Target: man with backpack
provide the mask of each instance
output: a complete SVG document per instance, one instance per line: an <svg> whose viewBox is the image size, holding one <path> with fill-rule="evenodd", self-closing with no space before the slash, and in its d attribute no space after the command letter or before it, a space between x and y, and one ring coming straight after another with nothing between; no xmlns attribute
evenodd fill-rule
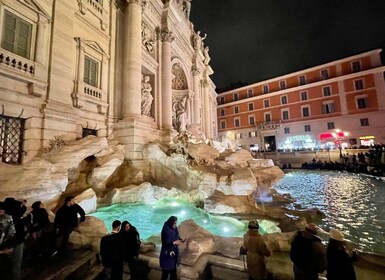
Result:
<svg viewBox="0 0 385 280"><path fill-rule="evenodd" d="M290 257L294 265L293 269L295 280L318 280L318 274L324 272L326 268L326 251L324 246L321 242L320 238L316 236L318 232L318 227L314 224L308 224L305 229L297 232L293 237L290 243L291 243Z"/></svg>

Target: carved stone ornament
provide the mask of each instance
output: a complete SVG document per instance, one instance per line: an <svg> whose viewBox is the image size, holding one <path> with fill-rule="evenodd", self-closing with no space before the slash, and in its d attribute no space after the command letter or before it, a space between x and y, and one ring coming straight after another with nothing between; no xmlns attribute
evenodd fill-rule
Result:
<svg viewBox="0 0 385 280"><path fill-rule="evenodd" d="M156 30L157 34L157 37L163 42L169 42L171 43L175 38L172 31L170 31L166 28L162 28L162 29L158 27Z"/></svg>
<svg viewBox="0 0 385 280"><path fill-rule="evenodd" d="M202 81L201 79L201 85L204 87L208 87L209 85L209 83L207 79L203 79Z"/></svg>
<svg viewBox="0 0 385 280"><path fill-rule="evenodd" d="M193 76L198 76L199 75L201 71L198 67L194 66L191 68L191 69Z"/></svg>

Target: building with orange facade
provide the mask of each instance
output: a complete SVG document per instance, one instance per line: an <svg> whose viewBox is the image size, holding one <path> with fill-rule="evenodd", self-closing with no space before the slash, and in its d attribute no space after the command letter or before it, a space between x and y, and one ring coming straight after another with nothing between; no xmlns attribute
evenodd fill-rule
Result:
<svg viewBox="0 0 385 280"><path fill-rule="evenodd" d="M252 150L275 150L308 149L345 147L385 143L385 85L384 78L385 66L382 65L380 55L381 49L374 50L307 69L235 89L218 94L218 129L220 137L228 137L236 140L239 144Z"/></svg>

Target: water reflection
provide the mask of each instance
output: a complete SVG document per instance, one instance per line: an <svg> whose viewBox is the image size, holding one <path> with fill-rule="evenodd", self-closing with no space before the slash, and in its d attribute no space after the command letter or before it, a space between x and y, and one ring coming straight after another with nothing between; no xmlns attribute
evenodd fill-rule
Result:
<svg viewBox="0 0 385 280"><path fill-rule="evenodd" d="M100 208L96 213L90 214L104 221L109 231L111 230L111 224L114 220L118 220L122 221L127 220L138 228L142 239L147 239L153 235L159 235L164 222L172 215L178 216L178 223L188 219L193 219L197 224L216 235L228 237L241 237L247 231L247 221L240 221L236 219L224 216L220 216L212 215L188 202L181 199L165 199L152 203L134 203L116 204L111 206ZM265 220L260 221L260 231L263 235L268 232L281 232L275 223Z"/></svg>
<svg viewBox="0 0 385 280"><path fill-rule="evenodd" d="M276 190L281 193L289 193L297 200L296 202L306 208L310 208L317 207L326 214L326 218L322 221L321 226L328 230L332 227L338 228L344 232L347 239L360 244L361 249L368 251L377 252L385 254L385 184L382 180L374 178L351 174L332 172L297 171L286 174L284 178L275 185Z"/></svg>

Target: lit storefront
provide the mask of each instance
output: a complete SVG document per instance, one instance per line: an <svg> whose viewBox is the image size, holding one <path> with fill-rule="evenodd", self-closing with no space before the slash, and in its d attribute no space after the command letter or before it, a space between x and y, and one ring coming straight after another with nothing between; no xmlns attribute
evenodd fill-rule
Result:
<svg viewBox="0 0 385 280"><path fill-rule="evenodd" d="M311 135L297 135L293 136L288 136L286 140L283 143L283 147L285 150L288 149L292 150L295 149L314 149L316 146L316 142L312 137Z"/></svg>
<svg viewBox="0 0 385 280"><path fill-rule="evenodd" d="M343 149L348 148L349 145L345 138L350 134L348 133L338 129L334 132L329 132L321 133L319 137L320 141L321 141L320 148L323 149L328 148L330 149L341 148Z"/></svg>
<svg viewBox="0 0 385 280"><path fill-rule="evenodd" d="M374 145L375 137L373 136L362 136L358 138L360 139L360 145L365 146L369 146Z"/></svg>

